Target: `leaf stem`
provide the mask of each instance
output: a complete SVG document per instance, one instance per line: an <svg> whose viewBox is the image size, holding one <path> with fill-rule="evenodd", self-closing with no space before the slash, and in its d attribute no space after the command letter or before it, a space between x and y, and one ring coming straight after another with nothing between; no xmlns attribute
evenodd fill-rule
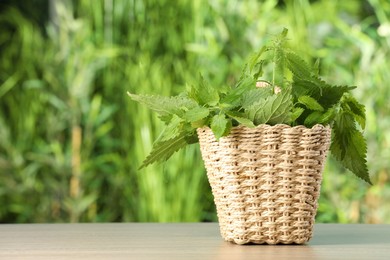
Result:
<svg viewBox="0 0 390 260"><path fill-rule="evenodd" d="M272 82L273 92L274 90L275 86L275 82L276 66L277 66L276 63L277 63L276 60L276 48L274 48L273 64Z"/></svg>

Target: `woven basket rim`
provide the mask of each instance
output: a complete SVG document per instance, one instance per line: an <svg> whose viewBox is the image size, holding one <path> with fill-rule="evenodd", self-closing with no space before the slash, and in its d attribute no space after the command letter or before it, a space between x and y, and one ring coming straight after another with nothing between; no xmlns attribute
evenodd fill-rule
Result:
<svg viewBox="0 0 390 260"><path fill-rule="evenodd" d="M240 125L232 127L230 131L234 131L236 129L252 129L252 130L264 128L277 128L282 127L285 129L289 129L287 128L294 129L310 129L308 130L315 129L319 129L317 128L324 129L329 129L331 128L330 125L315 124L315 125L311 127L307 127L303 125L301 125L291 126L287 124L278 124L274 125L266 124L261 124L254 127L248 127L240 124ZM208 126L204 126L199 128L198 129L212 129Z"/></svg>

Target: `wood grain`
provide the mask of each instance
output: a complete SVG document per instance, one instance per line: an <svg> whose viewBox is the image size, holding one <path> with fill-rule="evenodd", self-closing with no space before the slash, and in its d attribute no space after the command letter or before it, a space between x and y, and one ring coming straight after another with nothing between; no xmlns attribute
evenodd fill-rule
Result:
<svg viewBox="0 0 390 260"><path fill-rule="evenodd" d="M0 224L0 259L140 259L214 259L228 260L233 259L243 259L247 260L256 259L384 259L390 259L390 225L347 224L315 224L313 240L304 245L237 245L223 241L219 233L218 223L174 223L170 224L152 223L107 223L103 224Z"/></svg>

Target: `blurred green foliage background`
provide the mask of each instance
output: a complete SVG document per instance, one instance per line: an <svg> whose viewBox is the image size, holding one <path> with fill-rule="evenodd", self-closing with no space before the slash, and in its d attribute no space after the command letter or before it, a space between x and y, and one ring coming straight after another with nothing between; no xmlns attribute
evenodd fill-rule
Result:
<svg viewBox="0 0 390 260"><path fill-rule="evenodd" d="M321 74L327 79L339 84L358 85L355 96L367 106L367 131L369 168L375 185L370 187L344 170L330 158L325 170L317 222L366 223L390 223L390 130L390 2L386 0L327 0L265 1L191 0L56 0L0 1L0 223L42 222L183 221L216 221L215 210L199 149L196 145L176 154L169 162L138 171L137 168L151 149L152 143L162 129L162 125L153 113L129 100L126 91L167 95L176 94L196 80L200 72L213 84L229 84L236 81L249 54L257 50L263 43L286 27L290 30L291 43L306 59L310 55L321 58Z"/></svg>

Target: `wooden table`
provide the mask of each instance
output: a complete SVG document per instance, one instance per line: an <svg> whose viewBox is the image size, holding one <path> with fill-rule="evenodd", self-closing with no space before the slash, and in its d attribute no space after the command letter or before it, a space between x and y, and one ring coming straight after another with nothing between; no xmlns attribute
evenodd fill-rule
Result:
<svg viewBox="0 0 390 260"><path fill-rule="evenodd" d="M390 225L373 225L363 224L359 225L327 224L316 224L313 239L306 245L246 245L242 246L223 241L219 234L219 229L217 223L176 223L168 224L146 223L115 223L111 224L0 224L0 259L132 259L136 260L149 259L185 260L190 259L219 259L223 260L236 259L250 260L255 259L361 259L369 260L376 259L390 259Z"/></svg>

